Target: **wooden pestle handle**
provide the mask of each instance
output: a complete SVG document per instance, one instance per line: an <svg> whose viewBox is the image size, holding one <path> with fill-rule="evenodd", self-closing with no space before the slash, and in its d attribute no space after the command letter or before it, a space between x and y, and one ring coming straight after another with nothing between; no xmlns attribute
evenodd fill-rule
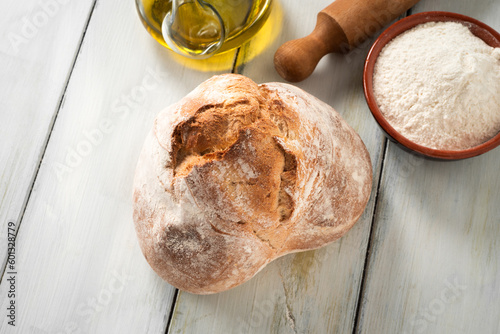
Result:
<svg viewBox="0 0 500 334"><path fill-rule="evenodd" d="M420 0L336 0L318 14L316 26L311 34L303 38L290 41L282 45L276 52L274 62L277 72L285 79L292 82L297 82L305 79L312 73L322 57L331 52L338 52L347 53L373 35L383 27L415 5Z"/></svg>

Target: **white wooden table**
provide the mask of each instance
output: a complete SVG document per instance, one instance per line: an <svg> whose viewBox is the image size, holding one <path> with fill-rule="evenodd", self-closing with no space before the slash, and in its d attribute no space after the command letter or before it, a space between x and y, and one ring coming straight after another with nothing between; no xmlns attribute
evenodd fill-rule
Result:
<svg viewBox="0 0 500 334"><path fill-rule="evenodd" d="M429 161L406 153L385 139L369 112L363 96L361 80L363 62L371 42L367 43L348 56L332 55L323 58L313 76L297 85L333 106L362 137L371 155L374 169L373 193L364 215L345 237L322 249L286 256L273 262L249 282L227 292L203 297L180 292L160 279L146 263L137 242L132 219L131 188L138 153L155 116L163 107L175 102L211 75L232 71L246 75L257 82L282 81L273 68L272 56L282 42L307 35L314 27L317 12L328 5L328 0L303 1L278 0L263 33L244 47L202 64L179 58L156 43L141 26L132 0L3 1L0 17L0 261L3 274L0 287L0 333L436 333L500 333L500 148L473 159L455 162ZM422 0L411 12L442 10L461 13L478 19L500 31L500 3L496 0ZM8 234L15 234L15 265L7 266ZM15 327L8 325L8 306L15 300ZM7 296L12 289L10 277L15 277L15 298Z"/></svg>

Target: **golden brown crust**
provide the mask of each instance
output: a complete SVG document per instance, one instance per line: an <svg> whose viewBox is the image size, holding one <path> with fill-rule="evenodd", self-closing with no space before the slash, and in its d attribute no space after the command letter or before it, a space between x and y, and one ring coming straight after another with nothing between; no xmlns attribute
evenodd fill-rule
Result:
<svg viewBox="0 0 500 334"><path fill-rule="evenodd" d="M356 221L362 213L370 195L372 179L370 158L360 138L332 108L296 87L278 83L258 85L242 75L223 75L210 78L182 100L159 114L145 144L139 160L134 183L134 218L141 247L146 258L152 267L163 279L183 290L203 294L220 292L245 282L272 260L287 253L320 247L341 237Z"/></svg>

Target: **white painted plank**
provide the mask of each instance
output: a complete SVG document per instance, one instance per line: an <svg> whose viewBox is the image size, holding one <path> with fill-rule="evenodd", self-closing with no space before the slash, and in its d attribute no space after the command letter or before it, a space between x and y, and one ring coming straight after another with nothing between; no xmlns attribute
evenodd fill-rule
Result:
<svg viewBox="0 0 500 334"><path fill-rule="evenodd" d="M17 243L17 273L17 328L7 326L7 318L2 315L0 333L164 333L174 290L154 273L144 259L137 242L132 219L132 181L138 156L144 139L152 125L155 115L164 107L180 99L201 82L214 74L209 65L204 61L205 71L190 69L191 61L179 61L149 37L138 18L133 1L99 1L90 22L83 45L70 81L64 103L56 121L21 227ZM235 51L211 62L214 67L230 69L234 60ZM8 284L4 278L0 288L0 295L6 297ZM8 299L2 297L1 308L6 310Z"/></svg>
<svg viewBox="0 0 500 334"><path fill-rule="evenodd" d="M61 4L55 0L40 1L28 0L3 2L0 14L0 29L2 37L0 42L0 133L3 137L0 141L0 265L5 263L7 251L7 223L11 221L17 224L26 200L47 137L77 51L93 2L92 0L72 1Z"/></svg>
<svg viewBox="0 0 500 334"><path fill-rule="evenodd" d="M364 100L361 81L363 64L370 42L348 56L330 55L321 61L313 76L297 85L333 106L361 136L371 154L374 171L374 191L363 216L349 233L338 241L319 250L289 255L272 262L252 280L232 290L214 296L199 296L180 292L174 311L169 333L352 333L370 229L376 188L380 171L384 139L373 120ZM305 7L303 2L290 1L280 1L282 10L276 18L276 26L264 33L263 39L276 36L272 44L259 55L254 55L259 48L259 41L253 41L240 51L237 70L258 82L283 81L274 70L273 57L275 50L285 41L304 36L313 30L316 20L316 14L328 4L323 1L309 1Z"/></svg>
<svg viewBox="0 0 500 334"><path fill-rule="evenodd" d="M499 174L500 150L496 149L482 156L459 162L437 162L415 157L390 144L388 150L374 225L373 244L366 279L366 285L358 330L362 333L500 333L500 178ZM420 2L415 12L438 10L457 12L479 19L500 31L500 4L496 1L433 0Z"/></svg>

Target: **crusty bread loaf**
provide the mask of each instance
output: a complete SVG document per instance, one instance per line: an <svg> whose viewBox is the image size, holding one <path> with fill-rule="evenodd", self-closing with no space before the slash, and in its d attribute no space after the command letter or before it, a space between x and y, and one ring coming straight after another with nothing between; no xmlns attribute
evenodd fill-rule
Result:
<svg viewBox="0 0 500 334"><path fill-rule="evenodd" d="M138 162L134 184L134 219L140 245L149 264L164 279L179 289L200 294L208 294L227 290L248 280L272 260L287 253L317 248L338 239L350 229L363 212L371 192L372 176L370 157L360 137L331 107L296 87L280 83L257 84L244 76L228 74L210 78L180 101L159 114L147 139Z"/></svg>

